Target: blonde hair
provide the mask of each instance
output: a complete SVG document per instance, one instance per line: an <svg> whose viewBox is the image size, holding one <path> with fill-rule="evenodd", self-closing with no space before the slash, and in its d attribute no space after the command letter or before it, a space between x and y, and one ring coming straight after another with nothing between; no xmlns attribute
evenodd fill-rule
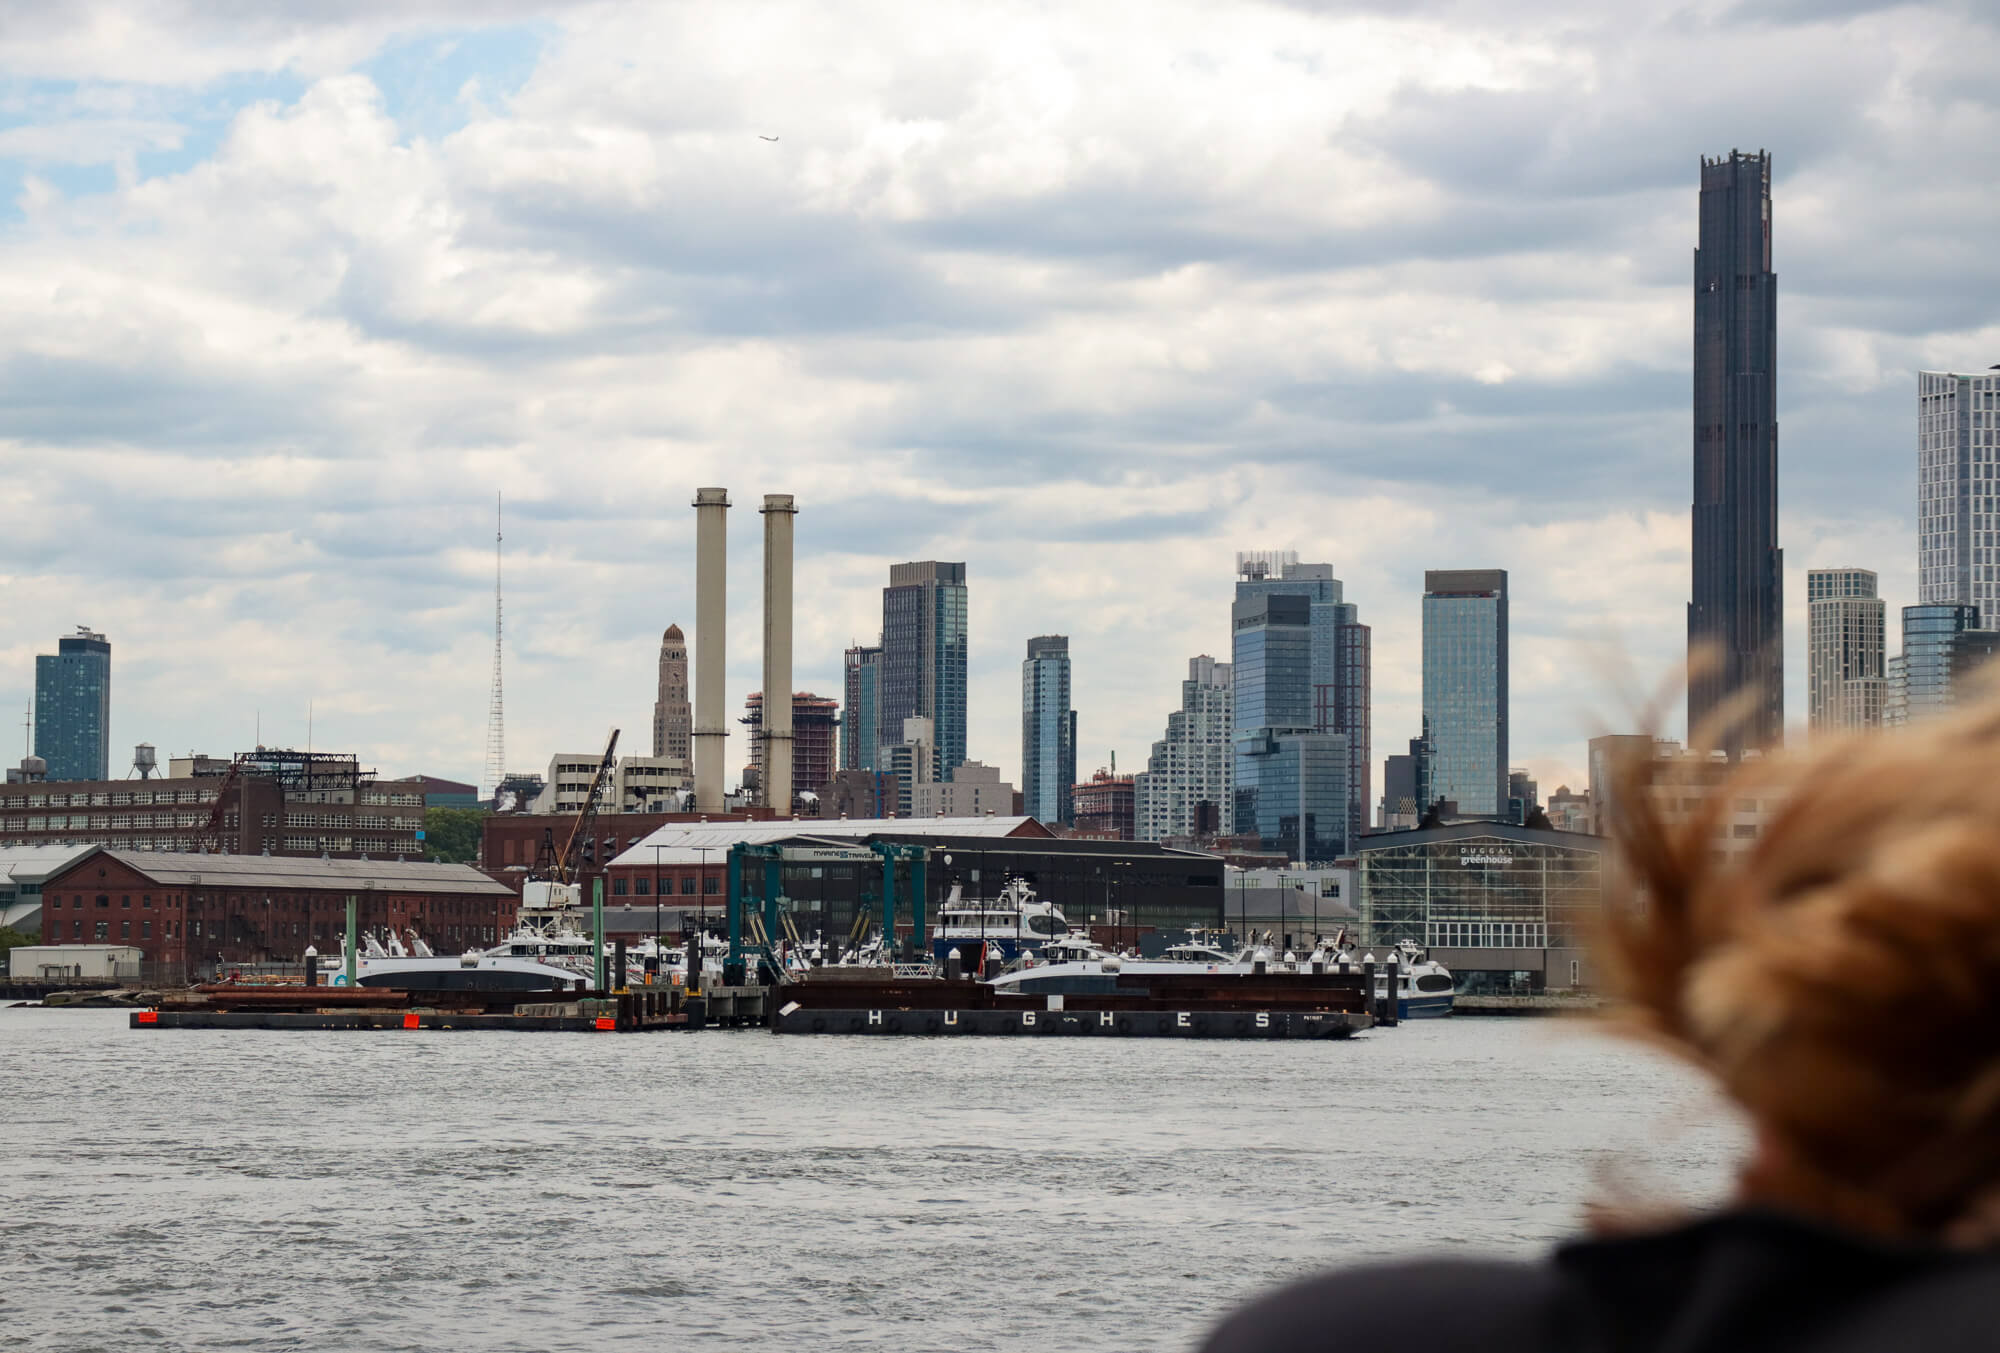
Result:
<svg viewBox="0 0 2000 1353"><path fill-rule="evenodd" d="M1747 761L1709 791L1691 821L1670 822L1652 789L1675 768L1638 754L1616 767L1618 821L1612 824L1640 897L1608 910L1603 948L1624 1025L1701 1066L1751 1115L1764 1148L1742 1175L1742 1200L1804 1213L1879 1235L1973 1247L2000 1240L2000 699L1984 694L1977 704L1902 730L1814 739L1809 752ZM1734 857L1715 853L1716 834L1733 800L1747 794L1782 802L1750 850Z"/></svg>

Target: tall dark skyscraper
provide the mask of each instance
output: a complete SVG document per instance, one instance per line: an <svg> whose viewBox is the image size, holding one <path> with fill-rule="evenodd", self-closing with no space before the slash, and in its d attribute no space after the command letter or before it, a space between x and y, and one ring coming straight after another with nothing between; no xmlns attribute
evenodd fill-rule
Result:
<svg viewBox="0 0 2000 1353"><path fill-rule="evenodd" d="M965 562L918 561L891 565L890 585L883 590L883 620L877 712L878 748L903 743L903 720L916 715L933 720L939 779L950 780L953 770L966 760L968 595Z"/></svg>
<svg viewBox="0 0 2000 1353"><path fill-rule="evenodd" d="M1073 792L1076 781L1076 713L1072 706L1071 670L1067 637L1050 635L1028 639L1022 671L1022 789L1025 814L1047 824L1076 825Z"/></svg>
<svg viewBox="0 0 2000 1353"><path fill-rule="evenodd" d="M37 655L34 754L45 759L49 781L108 780L110 647L104 635L80 626L75 635L59 638L57 655Z"/></svg>
<svg viewBox="0 0 2000 1353"><path fill-rule="evenodd" d="M1707 665L1690 680L1688 707L1689 737L1712 734L1733 758L1747 748L1777 744L1783 733L1782 552L1778 545L1778 427L1775 408L1776 278L1771 266L1771 157L1733 151L1726 159L1702 160L1699 205L1699 240L1694 260L1692 599L1687 612L1690 659L1707 650ZM1754 704L1739 723L1720 734L1703 726L1738 691L1754 692Z"/></svg>
<svg viewBox="0 0 2000 1353"><path fill-rule="evenodd" d="M1502 818L1507 810L1509 763L1510 662L1507 571L1499 569L1425 570L1422 604L1422 715L1429 742L1427 799L1443 798L1457 803L1460 818Z"/></svg>

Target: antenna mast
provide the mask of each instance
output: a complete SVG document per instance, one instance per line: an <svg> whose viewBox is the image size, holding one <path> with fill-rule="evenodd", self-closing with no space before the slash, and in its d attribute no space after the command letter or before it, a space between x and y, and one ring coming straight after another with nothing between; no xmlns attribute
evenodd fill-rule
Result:
<svg viewBox="0 0 2000 1353"><path fill-rule="evenodd" d="M502 664L502 607L501 564L502 560L501 495L496 492L495 581L494 653L486 759L489 787L497 802L500 785L505 775L505 754Z"/></svg>

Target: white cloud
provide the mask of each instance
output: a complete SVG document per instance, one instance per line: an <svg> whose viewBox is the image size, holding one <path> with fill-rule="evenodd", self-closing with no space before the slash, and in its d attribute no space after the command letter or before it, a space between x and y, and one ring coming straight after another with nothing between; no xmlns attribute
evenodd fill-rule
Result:
<svg viewBox="0 0 2000 1353"><path fill-rule="evenodd" d="M1576 783L1581 741L1618 703L1597 674L1607 646L1648 676L1680 653L1686 592L1687 277L1697 155L1764 143L1778 151L1786 523L1795 613L1809 562L1879 567L1895 605L1908 598L1908 371L2000 359L1980 297L1992 284L1995 31L1948 7L1781 26L1714 6L1516 22L1504 5L1435 12L1179 3L1024 12L1005 5L394 6L356 1L298 17L253 6L107 5L0 32L0 70L16 73L0 155L21 167L14 218L0 228L0 505L12 623L0 641L0 699L27 700L31 654L80 621L114 638L117 738L226 749L250 736L302 741L308 700L320 744L353 746L388 770L478 776L485 737L492 491L509 497L510 741L518 767L647 719L658 630L691 619L691 488L721 482L736 495L731 705L758 682L756 495L799 495L798 684L836 694L841 647L874 637L888 562L964 557L973 582L972 755L1014 769L1021 643L1046 631L1072 635L1085 773L1115 747L1137 768L1194 652L1226 653L1231 552L1284 547L1333 562L1375 633L1375 754L1397 750L1417 726L1418 596L1424 567L1505 566L1513 573L1515 759ZM455 126L417 132L362 65L423 34ZM519 80L449 66L488 22L533 26L540 56ZM1803 713L1802 615L1792 616L1793 709ZM82 188L62 170L108 162L122 177ZM231 79L282 75L231 108Z"/></svg>

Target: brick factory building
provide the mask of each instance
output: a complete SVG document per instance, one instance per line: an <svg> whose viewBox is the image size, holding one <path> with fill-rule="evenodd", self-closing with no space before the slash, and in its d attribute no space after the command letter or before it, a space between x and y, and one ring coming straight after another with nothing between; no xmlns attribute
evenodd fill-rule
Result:
<svg viewBox="0 0 2000 1353"><path fill-rule="evenodd" d="M425 797L423 785L379 781L352 756L262 748L225 762L207 757L173 762L194 772L180 777L79 782L23 781L0 786L0 845L57 846L109 845L138 851L191 852L209 848L224 854L351 858L420 857ZM223 809L217 837L207 835L219 796Z"/></svg>
<svg viewBox="0 0 2000 1353"><path fill-rule="evenodd" d="M360 929L414 931L442 954L491 945L512 928L518 903L513 891L469 866L406 861L369 861L136 851L95 847L47 877L42 884L42 935L44 944L122 944L141 949L149 980L197 980L233 963L297 962L309 944L328 957L339 955L347 896L357 897Z"/></svg>

